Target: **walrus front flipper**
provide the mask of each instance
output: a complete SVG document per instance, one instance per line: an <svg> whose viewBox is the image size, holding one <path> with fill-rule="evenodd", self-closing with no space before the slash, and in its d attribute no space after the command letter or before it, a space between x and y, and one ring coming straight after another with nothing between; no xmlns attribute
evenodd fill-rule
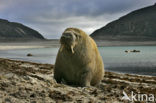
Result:
<svg viewBox="0 0 156 103"><path fill-rule="evenodd" d="M55 79L57 83L61 83L62 79L61 74L60 76L60 72L59 74L57 70L53 70L55 71L54 78Z"/></svg>
<svg viewBox="0 0 156 103"><path fill-rule="evenodd" d="M55 79L57 83L61 83L61 81L62 79L58 77L54 76Z"/></svg>
<svg viewBox="0 0 156 103"><path fill-rule="evenodd" d="M80 85L83 87L87 87L85 86L89 87L90 86L91 78L91 72L90 71L86 71L82 73L84 74L81 75Z"/></svg>

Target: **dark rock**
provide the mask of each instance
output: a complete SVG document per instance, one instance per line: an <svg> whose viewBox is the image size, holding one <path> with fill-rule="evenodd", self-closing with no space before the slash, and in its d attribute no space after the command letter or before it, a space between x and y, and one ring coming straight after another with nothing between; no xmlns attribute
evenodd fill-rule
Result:
<svg viewBox="0 0 156 103"><path fill-rule="evenodd" d="M35 98L36 96L34 93L30 95L31 98Z"/></svg>
<svg viewBox="0 0 156 103"><path fill-rule="evenodd" d="M135 53L138 52L142 52L139 50L134 50L136 49L132 50L125 50L126 53L130 53L131 52Z"/></svg>
<svg viewBox="0 0 156 103"><path fill-rule="evenodd" d="M96 88L95 90L91 92L91 95L94 95L96 97L98 94L98 92Z"/></svg>
<svg viewBox="0 0 156 103"><path fill-rule="evenodd" d="M34 56L30 53L28 53L27 56Z"/></svg>
<svg viewBox="0 0 156 103"><path fill-rule="evenodd" d="M136 52L140 52L140 50L135 50L135 49L130 52L134 52L135 53Z"/></svg>
<svg viewBox="0 0 156 103"><path fill-rule="evenodd" d="M127 53L130 51L126 50L124 51Z"/></svg>

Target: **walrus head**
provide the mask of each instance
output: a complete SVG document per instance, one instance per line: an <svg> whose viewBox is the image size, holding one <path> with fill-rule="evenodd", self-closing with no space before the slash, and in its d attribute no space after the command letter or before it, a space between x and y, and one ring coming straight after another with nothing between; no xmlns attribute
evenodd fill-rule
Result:
<svg viewBox="0 0 156 103"><path fill-rule="evenodd" d="M73 32L75 31L69 30L66 29L63 33L60 40L61 46L60 50L62 51L62 49L65 49L63 48L70 50L71 50L72 53L74 53L74 48L76 44L76 34Z"/></svg>
<svg viewBox="0 0 156 103"><path fill-rule="evenodd" d="M86 42L86 39L88 35L84 32L81 30L77 28L67 28L63 33L60 39L61 47L60 46L60 51L62 51L64 49L69 50L74 54L75 51L74 50L75 47L79 47L77 48L84 46Z"/></svg>

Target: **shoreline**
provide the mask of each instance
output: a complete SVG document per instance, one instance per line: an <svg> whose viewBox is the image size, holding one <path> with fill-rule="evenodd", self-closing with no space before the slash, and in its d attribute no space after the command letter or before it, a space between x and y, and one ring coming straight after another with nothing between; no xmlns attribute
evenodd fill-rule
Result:
<svg viewBox="0 0 156 103"><path fill-rule="evenodd" d="M114 41L104 40L106 41L99 40L95 40L97 44L99 47L106 46L156 46L156 41Z"/></svg>
<svg viewBox="0 0 156 103"><path fill-rule="evenodd" d="M0 50L7 50L20 49L27 49L40 48L46 48L46 46L0 46Z"/></svg>
<svg viewBox="0 0 156 103"><path fill-rule="evenodd" d="M33 41L29 42L13 42L7 43L9 42L3 43L5 42L0 43L0 50L4 50L19 49L24 49L39 48L46 48L55 47L59 47L59 42L55 40L50 40L52 41L37 41L31 42Z"/></svg>
<svg viewBox="0 0 156 103"><path fill-rule="evenodd" d="M31 64L44 65L51 65L53 68L54 64L44 63L40 63L28 61L18 60L11 59L5 58L0 58L0 60L5 60L3 61L7 60L5 61L18 62ZM145 75L135 74L120 72L114 71L109 70L111 71L106 70L106 72L115 74L128 75L139 76L152 77L156 77L156 76L149 75Z"/></svg>
<svg viewBox="0 0 156 103"><path fill-rule="evenodd" d="M98 85L100 86L92 87L84 87L86 88L69 86L70 85L56 83L54 79L53 74L54 65L50 64L45 64L29 62L17 60L12 60L0 58L0 102L9 102L7 101L18 103L23 103L27 102L34 103L42 103L46 101L46 103L57 102L66 102L71 103L76 102L74 103L81 102L79 103L87 102L96 103L94 102L107 103L127 103L131 102L127 100L122 100L124 90L127 94L131 94L132 90L136 95L137 93L144 94L148 94L146 95L152 94L156 95L156 76L146 76L130 74L127 74L111 72L106 71L105 74L104 78L100 84Z"/></svg>
<svg viewBox="0 0 156 103"><path fill-rule="evenodd" d="M1 42L0 45L0 50L15 49L20 49L35 48L45 48L54 47L58 47L60 46L59 41L60 40L48 40L46 41L37 41L31 42L33 41L29 42ZM111 46L156 46L156 41L117 41L103 40L105 41L99 40L95 40L99 48L100 47L106 46L104 47Z"/></svg>
<svg viewBox="0 0 156 103"><path fill-rule="evenodd" d="M145 76L150 76L148 77L152 76L156 76L156 75L155 71L146 72L135 71L134 73L134 67L126 66L128 67L120 67L116 66L118 67L105 67L105 71L119 74L128 74L132 75ZM10 58L4 58L3 56L3 59L11 60L21 62L23 61L29 63L45 64L53 65L54 64L46 63L38 62L26 60L22 59L24 60L13 58L14 59ZM138 67L136 65L135 69L142 69L142 71L144 71L145 68L147 70L149 68L151 69L151 67ZM156 67L152 67L153 71ZM132 70L132 71L129 70L133 69ZM125 68L125 72L124 70Z"/></svg>

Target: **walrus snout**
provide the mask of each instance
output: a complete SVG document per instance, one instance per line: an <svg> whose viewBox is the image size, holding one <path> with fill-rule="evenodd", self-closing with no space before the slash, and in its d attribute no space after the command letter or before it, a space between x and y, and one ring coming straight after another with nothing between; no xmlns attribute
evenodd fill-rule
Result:
<svg viewBox="0 0 156 103"><path fill-rule="evenodd" d="M76 37L74 36L75 35L70 32L66 32L64 33L63 33L60 40L61 44L65 44L72 45L73 42L75 42Z"/></svg>
<svg viewBox="0 0 156 103"><path fill-rule="evenodd" d="M76 39L75 35L71 32L69 31L70 32L66 31L68 32L64 32L61 37L60 41L61 45L61 47L60 51L61 51L65 48L69 50L72 50L70 51L74 54L75 41Z"/></svg>

